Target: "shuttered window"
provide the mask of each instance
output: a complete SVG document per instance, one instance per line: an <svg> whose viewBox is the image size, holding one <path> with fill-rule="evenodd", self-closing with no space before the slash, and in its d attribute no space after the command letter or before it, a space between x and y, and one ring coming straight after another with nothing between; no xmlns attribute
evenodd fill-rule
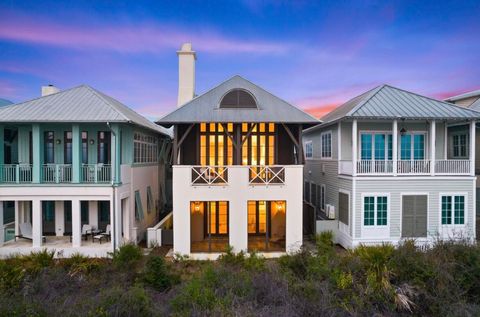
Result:
<svg viewBox="0 0 480 317"><path fill-rule="evenodd" d="M152 193L151 188L150 186L147 186L147 212L150 213L154 210L154 206L153 197Z"/></svg>
<svg viewBox="0 0 480 317"><path fill-rule="evenodd" d="M345 193L339 193L339 221L347 225L349 225L349 195Z"/></svg>
<svg viewBox="0 0 480 317"><path fill-rule="evenodd" d="M326 187L325 185L321 185L320 190L320 209L323 211L327 210L326 209L326 199L325 201L326 193Z"/></svg>
<svg viewBox="0 0 480 317"><path fill-rule="evenodd" d="M141 196L139 191L135 191L135 216L136 220L140 220L144 219L143 207L142 205Z"/></svg>
<svg viewBox="0 0 480 317"><path fill-rule="evenodd" d="M402 197L402 237L406 238L425 237L427 236L427 221L428 195L406 195Z"/></svg>

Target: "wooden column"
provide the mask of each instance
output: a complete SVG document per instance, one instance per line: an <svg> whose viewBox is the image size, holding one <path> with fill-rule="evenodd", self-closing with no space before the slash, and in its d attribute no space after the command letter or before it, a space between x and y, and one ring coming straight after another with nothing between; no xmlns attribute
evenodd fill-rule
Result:
<svg viewBox="0 0 480 317"><path fill-rule="evenodd" d="M242 124L240 123L236 124L235 125L235 142L237 146L236 145L235 152L235 160L234 165L242 165L242 153L241 155L242 148L242 144L241 131Z"/></svg>
<svg viewBox="0 0 480 317"><path fill-rule="evenodd" d="M303 128L302 130L302 125L301 123L298 127L298 164L303 165L301 164L304 164L303 143L302 140L302 136Z"/></svg>
<svg viewBox="0 0 480 317"><path fill-rule="evenodd" d="M470 131L469 146L469 150L470 170L470 174L471 176L475 176L475 150L476 126L476 122L471 120L470 125Z"/></svg>
<svg viewBox="0 0 480 317"><path fill-rule="evenodd" d="M352 125L352 176L356 176L357 172L357 121L358 120L354 119Z"/></svg>
<svg viewBox="0 0 480 317"><path fill-rule="evenodd" d="M173 146L173 152L172 165L177 165L178 163L178 136L179 138L178 131L178 125L174 125L174 129Z"/></svg>
<svg viewBox="0 0 480 317"><path fill-rule="evenodd" d="M433 176L435 175L435 165L436 157L435 159L436 150L435 146L436 142L436 122L437 121L433 120L430 123L430 171L430 175Z"/></svg>
<svg viewBox="0 0 480 317"><path fill-rule="evenodd" d="M392 150L393 176L397 176L398 169L397 164L398 166L398 121L394 119L392 126Z"/></svg>

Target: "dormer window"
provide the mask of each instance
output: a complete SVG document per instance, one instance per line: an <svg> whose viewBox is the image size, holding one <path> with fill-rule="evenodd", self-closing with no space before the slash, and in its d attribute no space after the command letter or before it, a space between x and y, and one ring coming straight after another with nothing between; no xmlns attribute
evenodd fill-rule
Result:
<svg viewBox="0 0 480 317"><path fill-rule="evenodd" d="M257 105L255 99L252 94L245 90L241 89L234 89L225 94L220 103L219 108L257 108Z"/></svg>

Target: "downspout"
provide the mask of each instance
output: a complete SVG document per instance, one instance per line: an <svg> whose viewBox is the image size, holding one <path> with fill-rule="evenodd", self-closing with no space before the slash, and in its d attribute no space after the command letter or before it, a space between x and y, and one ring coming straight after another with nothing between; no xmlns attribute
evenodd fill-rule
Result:
<svg viewBox="0 0 480 317"><path fill-rule="evenodd" d="M116 145L116 138L117 138L116 134L112 128L111 127L109 122L106 122L107 126L114 137L114 143L115 149L113 157L114 161L113 160L114 164L110 165L114 168L111 169L112 176L111 179L111 183L113 194L113 226L113 235L112 233L113 239L112 238L113 243L113 250L115 253L116 249L116 243L117 245L116 236L116 200L115 190L116 184L116 166L117 160L116 156L117 152Z"/></svg>

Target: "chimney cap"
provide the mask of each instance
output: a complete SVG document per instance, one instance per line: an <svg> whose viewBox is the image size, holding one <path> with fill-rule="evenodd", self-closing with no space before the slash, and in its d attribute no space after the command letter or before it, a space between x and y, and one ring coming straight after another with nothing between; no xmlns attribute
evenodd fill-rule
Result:
<svg viewBox="0 0 480 317"><path fill-rule="evenodd" d="M196 52L192 50L192 44L188 42L184 43L183 43L179 51L177 51L177 55L194 55L195 59L196 57Z"/></svg>

